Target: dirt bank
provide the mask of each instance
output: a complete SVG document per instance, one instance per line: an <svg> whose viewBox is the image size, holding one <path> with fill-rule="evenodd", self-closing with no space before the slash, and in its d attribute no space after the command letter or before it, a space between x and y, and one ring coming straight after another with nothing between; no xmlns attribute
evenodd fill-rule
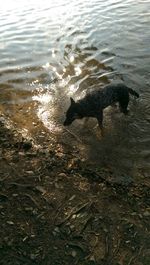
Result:
<svg viewBox="0 0 150 265"><path fill-rule="evenodd" d="M132 182L124 184L111 182L111 179L115 177L112 171L108 168L104 168L100 170L91 168L88 164L83 161L78 149L70 146L60 141L50 141L49 134L46 130L36 134L34 139L23 137L21 132L1 116L0 125L0 228L1 233L0 244L0 264L5 265L18 265L29 264L52 265L75 264L84 265L93 264L102 265L106 264L113 265L150 265L149 233L150 215L149 192L149 184L141 175L141 182L136 183Z"/></svg>

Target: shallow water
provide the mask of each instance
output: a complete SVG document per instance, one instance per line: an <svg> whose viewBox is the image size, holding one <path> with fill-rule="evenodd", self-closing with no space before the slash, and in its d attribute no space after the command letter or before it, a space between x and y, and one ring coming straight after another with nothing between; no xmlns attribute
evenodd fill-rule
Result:
<svg viewBox="0 0 150 265"><path fill-rule="evenodd" d="M91 1L83 0L32 1L17 1L5 0L0 10L0 52L1 56L0 65L0 110L8 116L20 127L31 133L33 125L40 119L49 130L50 134L56 135L69 144L79 146L83 157L96 166L109 166L120 172L137 177L141 173L148 177L150 166L150 67L150 29L150 0L127 0L123 1L119 0L95 0ZM140 100L130 99L130 115L125 117L116 110L109 109L105 111L104 121L106 129L106 134L104 138L99 140L95 128L96 122L91 120L85 128L82 121L77 121L69 128L69 132L63 129L64 113L69 105L69 97L80 98L89 88L101 87L110 82L120 82L120 80L140 93Z"/></svg>

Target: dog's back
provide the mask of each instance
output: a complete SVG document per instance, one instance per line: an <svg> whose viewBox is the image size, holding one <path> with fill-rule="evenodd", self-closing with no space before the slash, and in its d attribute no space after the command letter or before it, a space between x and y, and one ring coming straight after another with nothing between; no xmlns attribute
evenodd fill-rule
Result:
<svg viewBox="0 0 150 265"><path fill-rule="evenodd" d="M101 89L92 90L88 92L84 98L79 100L78 102L79 104L84 106L88 109L92 109L96 111L96 110L103 109L116 102L118 102L120 97L122 96L126 96L128 93L127 87L123 85L121 85L117 84L119 85L108 85Z"/></svg>
<svg viewBox="0 0 150 265"><path fill-rule="evenodd" d="M103 118L103 109L104 109L110 105L112 105L117 102L119 102L120 111L126 114L128 113L128 109L127 109L129 101L129 93L137 97L139 97L138 93L133 90L133 89L129 88L123 84L116 84L114 85L108 85L101 89L92 90L86 94L86 96L76 102L71 98L71 104L66 114L66 119L64 123L65 126L70 124L76 119L81 119L84 117L93 117L97 118L98 121L100 126L101 126Z"/></svg>

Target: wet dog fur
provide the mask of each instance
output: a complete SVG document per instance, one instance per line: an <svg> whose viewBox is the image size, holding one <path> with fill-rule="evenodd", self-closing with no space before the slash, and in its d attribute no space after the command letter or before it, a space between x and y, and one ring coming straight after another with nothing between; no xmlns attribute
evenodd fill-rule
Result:
<svg viewBox="0 0 150 265"><path fill-rule="evenodd" d="M66 118L64 122L64 126L68 126L69 125L76 119L81 119L85 117L93 117L97 119L101 131L103 131L103 111L105 108L118 102L119 104L120 111L127 115L128 113L129 94L139 98L139 94L132 89L123 84L111 84L106 86L103 89L99 90L94 90L88 93L87 93L85 97L75 102L73 98L70 98L71 102L71 103L66 113Z"/></svg>

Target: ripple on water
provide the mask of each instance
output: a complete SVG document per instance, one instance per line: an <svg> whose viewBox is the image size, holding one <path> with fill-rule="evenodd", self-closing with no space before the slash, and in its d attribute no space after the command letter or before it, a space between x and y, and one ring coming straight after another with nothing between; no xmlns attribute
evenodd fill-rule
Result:
<svg viewBox="0 0 150 265"><path fill-rule="evenodd" d="M64 133L62 125L64 114L69 104L69 97L71 96L77 99L83 96L89 88L101 87L112 81L123 81L140 93L140 98L136 103L132 99L130 105L131 115L126 118L108 108L105 114L104 119L107 132L105 139L98 141L97 139L94 120L89 122L89 129L84 129L82 121L76 121L69 130L82 139L81 149L91 162L104 165L108 163L117 168L119 156L120 160L119 170L128 170L129 173L134 172L139 168L143 170L148 167L149 157L149 148L150 115L149 102L150 98L149 81L149 56L150 52L149 45L149 1L119 0L115 1L109 0L103 1L95 0L91 1L85 0L37 1L33 0L25 2L5 0L0 10L0 51L1 55L0 70L0 109L11 116L16 122L29 126L36 115L51 132ZM77 142L65 132L66 141Z"/></svg>

